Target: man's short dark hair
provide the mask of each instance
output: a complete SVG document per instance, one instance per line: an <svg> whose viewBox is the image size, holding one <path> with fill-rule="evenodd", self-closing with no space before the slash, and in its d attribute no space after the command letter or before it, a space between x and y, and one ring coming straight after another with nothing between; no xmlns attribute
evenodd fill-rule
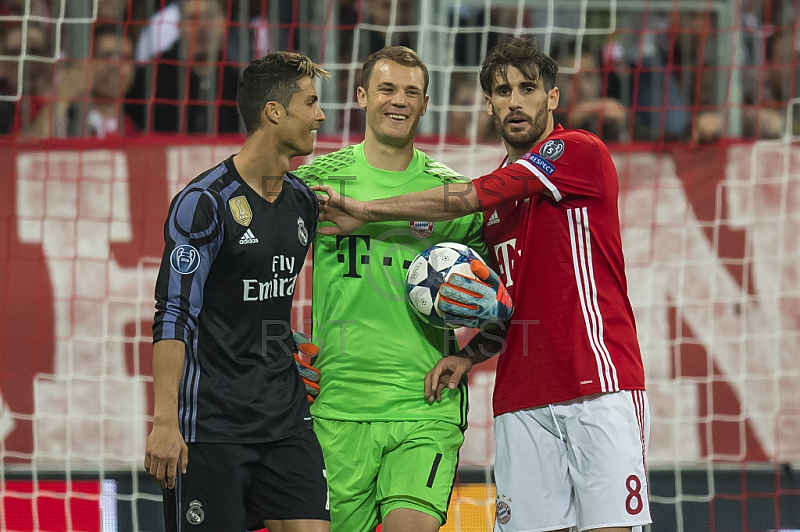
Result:
<svg viewBox="0 0 800 532"><path fill-rule="evenodd" d="M383 60L391 61L407 67L416 67L422 70L424 81L423 93L427 95L427 90L429 83L429 73L425 64L416 52L404 46L387 46L371 54L363 65L361 73L361 87L366 90L368 87L373 68L378 61Z"/></svg>
<svg viewBox="0 0 800 532"><path fill-rule="evenodd" d="M293 95L299 91L298 81L304 77L317 78L315 77L330 78L329 74L305 55L297 53L285 52L274 52L253 61L240 75L238 84L237 103L248 134L255 132L261 125L261 113L268 102L275 101L288 108Z"/></svg>
<svg viewBox="0 0 800 532"><path fill-rule="evenodd" d="M480 76L481 87L486 95L491 96L494 83L498 74L506 81L509 66L517 68L527 79L537 81L542 80L545 91L549 92L555 85L558 66L554 60L542 51L540 46L536 40L532 38L509 37L495 46L486 57L482 65Z"/></svg>

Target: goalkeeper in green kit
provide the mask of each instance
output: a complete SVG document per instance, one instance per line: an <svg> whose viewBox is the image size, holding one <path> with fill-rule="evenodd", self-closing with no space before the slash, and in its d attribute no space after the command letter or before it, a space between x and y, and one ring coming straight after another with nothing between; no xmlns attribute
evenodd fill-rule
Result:
<svg viewBox="0 0 800 532"><path fill-rule="evenodd" d="M382 522L383 532L435 532L444 523L467 419L467 382L443 392L442 402L430 404L424 398L424 377L440 358L459 350L452 333L431 327L416 317L406 299L405 277L409 265L418 253L437 242L450 241L463 243L485 257L488 253L483 238L483 217L479 213L448 222L410 221L367 224L348 236L317 236L314 242L313 305L313 341L321 347L314 366L321 371L320 390L311 408L315 430L322 447L328 475L332 532L367 532ZM363 66L357 100L366 113L365 142L319 157L294 173L308 184L327 184L349 196L364 200L389 197L465 180L462 176L413 147L417 125L427 106L428 70L417 54L406 47L387 47L371 55Z"/></svg>

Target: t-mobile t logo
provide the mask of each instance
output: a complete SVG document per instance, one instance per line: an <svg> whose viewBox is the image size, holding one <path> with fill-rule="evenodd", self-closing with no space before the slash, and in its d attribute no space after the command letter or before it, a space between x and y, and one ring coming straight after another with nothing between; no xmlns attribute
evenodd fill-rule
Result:
<svg viewBox="0 0 800 532"><path fill-rule="evenodd" d="M494 246L494 251L496 260L499 267L499 273L506 287L513 286L512 272L520 252L515 249L516 243L516 237L498 244Z"/></svg>
<svg viewBox="0 0 800 532"><path fill-rule="evenodd" d="M340 253L337 256L339 262L346 264L347 272L343 275L344 277L361 278L362 276L359 272L359 265L369 265L370 236L354 234L356 235L337 236L336 241L337 249L341 248L344 241L347 253L348 254ZM362 248L367 253L359 253L359 242Z"/></svg>

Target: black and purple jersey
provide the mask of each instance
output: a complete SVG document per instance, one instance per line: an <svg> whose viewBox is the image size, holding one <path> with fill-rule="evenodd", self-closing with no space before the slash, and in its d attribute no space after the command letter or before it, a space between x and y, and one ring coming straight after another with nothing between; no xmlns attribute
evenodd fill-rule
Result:
<svg viewBox="0 0 800 532"><path fill-rule="evenodd" d="M165 248L155 290L156 308L152 340L176 339L185 343L185 363L179 391L179 426L186 442L256 443L277 440L311 427L305 390L291 354L290 316L295 286L305 258L316 231L318 208L314 193L290 172L284 176L282 190L274 202L267 202L243 181L230 158L197 177L172 200L164 230Z"/></svg>

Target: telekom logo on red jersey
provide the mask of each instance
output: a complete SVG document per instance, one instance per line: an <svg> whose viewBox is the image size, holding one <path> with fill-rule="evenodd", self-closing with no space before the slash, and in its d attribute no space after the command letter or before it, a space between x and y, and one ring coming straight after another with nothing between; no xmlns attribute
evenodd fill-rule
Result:
<svg viewBox="0 0 800 532"><path fill-rule="evenodd" d="M511 287L513 284L513 278L511 274L521 253L521 250L516 249L516 237L494 245L495 258L499 267L499 273L506 287Z"/></svg>

